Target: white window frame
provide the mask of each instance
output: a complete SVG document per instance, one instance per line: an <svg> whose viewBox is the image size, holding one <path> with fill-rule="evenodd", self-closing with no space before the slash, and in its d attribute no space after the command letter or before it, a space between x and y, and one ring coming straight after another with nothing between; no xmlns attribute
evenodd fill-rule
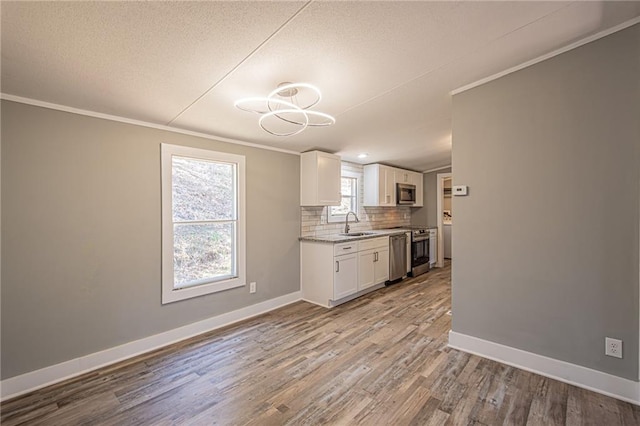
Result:
<svg viewBox="0 0 640 426"><path fill-rule="evenodd" d="M162 304L170 303L217 292L246 285L246 223L245 196L246 192L245 173L245 156L231 154L203 149L167 144L162 143L161 148L161 187L162 197L161 201L162 215ZM172 200L172 160L173 156L187 157L199 160L203 160L232 163L236 164L236 184L237 212L236 229L237 235L235 259L236 263L236 275L230 278L202 283L198 285L182 287L174 287L174 248Z"/></svg>
<svg viewBox="0 0 640 426"><path fill-rule="evenodd" d="M354 172L346 171L341 172L341 178L351 178L356 180L356 192L355 196L356 204L356 208L354 212L357 215L359 215L360 203L360 180L362 175ZM344 222L346 214L340 215L331 215L331 206L327 206L327 222L330 223Z"/></svg>

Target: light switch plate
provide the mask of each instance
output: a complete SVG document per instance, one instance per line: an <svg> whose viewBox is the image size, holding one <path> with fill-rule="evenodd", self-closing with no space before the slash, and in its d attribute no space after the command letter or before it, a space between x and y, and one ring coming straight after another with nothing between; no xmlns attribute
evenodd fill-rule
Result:
<svg viewBox="0 0 640 426"><path fill-rule="evenodd" d="M467 196L468 186L464 185L456 185L452 187L452 189L453 195L458 196Z"/></svg>

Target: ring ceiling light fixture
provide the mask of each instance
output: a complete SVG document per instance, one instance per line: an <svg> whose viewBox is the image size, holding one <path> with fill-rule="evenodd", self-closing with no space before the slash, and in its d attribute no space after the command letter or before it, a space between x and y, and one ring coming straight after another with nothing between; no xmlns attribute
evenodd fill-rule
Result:
<svg viewBox="0 0 640 426"><path fill-rule="evenodd" d="M277 136L292 136L300 133L308 127L320 127L335 124L335 118L328 114L309 109L320 103L322 98L320 90L316 86L306 83L297 83L283 82L279 86L265 97L250 97L237 100L234 105L241 110L258 114L260 115L258 123L261 128L268 133Z"/></svg>

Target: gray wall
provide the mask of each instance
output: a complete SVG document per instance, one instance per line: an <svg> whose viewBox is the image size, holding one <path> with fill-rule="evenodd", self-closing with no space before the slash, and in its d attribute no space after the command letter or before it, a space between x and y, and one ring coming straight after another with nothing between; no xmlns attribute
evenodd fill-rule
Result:
<svg viewBox="0 0 640 426"><path fill-rule="evenodd" d="M2 106L1 212L2 222L2 379L7 378L178 327L299 290L299 245L297 241L300 225L298 156L237 145L3 101ZM247 209L247 280L258 282L258 293L249 295L248 286L161 306L161 286L160 145L164 142L246 155Z"/></svg>
<svg viewBox="0 0 640 426"><path fill-rule="evenodd" d="M416 225L422 226L437 227L437 175L443 173L450 173L452 169L450 167L444 169L423 174L423 208L411 208L411 225L418 226Z"/></svg>
<svg viewBox="0 0 640 426"><path fill-rule="evenodd" d="M632 27L453 97L453 151L454 183L469 185L469 196L454 198L455 220L453 278L453 330L462 333L630 379L638 379L638 338L640 130L640 25ZM605 335L624 340L624 360L604 356Z"/></svg>

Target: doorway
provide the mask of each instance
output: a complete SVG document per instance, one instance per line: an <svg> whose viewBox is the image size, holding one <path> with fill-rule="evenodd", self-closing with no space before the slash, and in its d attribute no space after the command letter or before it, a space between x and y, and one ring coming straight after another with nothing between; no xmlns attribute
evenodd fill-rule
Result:
<svg viewBox="0 0 640 426"><path fill-rule="evenodd" d="M453 214L451 193L452 181L452 173L439 173L437 176L437 225L438 229L437 246L437 260L436 265L443 268L445 258L451 259L451 244L452 224Z"/></svg>

